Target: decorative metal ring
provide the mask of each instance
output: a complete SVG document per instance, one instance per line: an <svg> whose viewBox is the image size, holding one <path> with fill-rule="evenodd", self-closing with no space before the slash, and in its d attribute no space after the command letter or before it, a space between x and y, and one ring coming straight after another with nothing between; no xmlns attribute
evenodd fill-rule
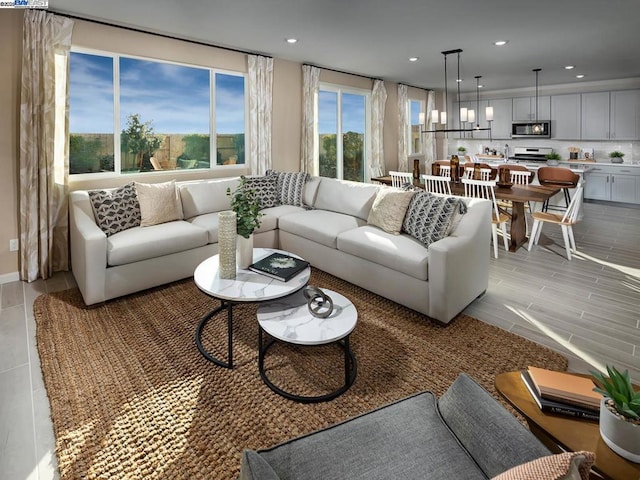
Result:
<svg viewBox="0 0 640 480"><path fill-rule="evenodd" d="M306 286L303 290L303 294L306 298L309 311L314 317L321 318L325 318L329 317L333 310L333 300L320 289L313 286Z"/></svg>

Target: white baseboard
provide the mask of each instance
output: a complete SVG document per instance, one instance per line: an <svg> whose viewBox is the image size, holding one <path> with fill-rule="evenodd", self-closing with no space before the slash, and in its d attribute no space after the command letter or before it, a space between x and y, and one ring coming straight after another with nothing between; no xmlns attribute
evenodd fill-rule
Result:
<svg viewBox="0 0 640 480"><path fill-rule="evenodd" d="M0 284L8 283L18 281L20 280L19 273L18 271L6 274L4 274L0 275Z"/></svg>

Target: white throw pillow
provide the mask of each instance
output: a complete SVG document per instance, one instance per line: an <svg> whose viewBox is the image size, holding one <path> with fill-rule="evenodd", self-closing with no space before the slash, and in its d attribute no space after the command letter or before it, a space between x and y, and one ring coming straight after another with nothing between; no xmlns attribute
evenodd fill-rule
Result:
<svg viewBox="0 0 640 480"><path fill-rule="evenodd" d="M415 192L408 191L404 191L392 188L381 188L378 192L374 201L366 222L370 225L376 226L389 233L397 235L400 233L405 215L410 202Z"/></svg>
<svg viewBox="0 0 640 480"><path fill-rule="evenodd" d="M182 207L174 180L169 182L153 184L136 183L136 188L139 204L140 202L141 221L140 225L143 227L183 219Z"/></svg>

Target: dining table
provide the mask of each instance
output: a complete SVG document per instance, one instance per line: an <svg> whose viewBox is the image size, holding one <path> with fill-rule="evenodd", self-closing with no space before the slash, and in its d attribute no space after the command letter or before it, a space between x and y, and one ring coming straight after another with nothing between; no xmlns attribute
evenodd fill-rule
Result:
<svg viewBox="0 0 640 480"><path fill-rule="evenodd" d="M542 204L561 190L559 187L528 184L524 185L514 184L508 187L495 186L495 195L496 199L501 200L510 201L512 206L509 213L510 217L510 226L509 251L514 252L528 241L525 211L525 204L529 202L538 202ZM464 185L460 182L450 181L452 195L465 196ZM387 185L392 185L390 176L371 177L371 181ZM420 179L414 180L413 185L424 189L425 185Z"/></svg>

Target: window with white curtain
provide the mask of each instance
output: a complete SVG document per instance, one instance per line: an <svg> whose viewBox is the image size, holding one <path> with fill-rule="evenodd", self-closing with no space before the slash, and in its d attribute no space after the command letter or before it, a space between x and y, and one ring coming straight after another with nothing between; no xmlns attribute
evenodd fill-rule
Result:
<svg viewBox="0 0 640 480"><path fill-rule="evenodd" d="M424 101L421 101L409 99L407 107L409 114L408 116L409 120L407 135L407 145L409 145L409 155L423 153L423 149L422 140L423 136L420 132L424 126L420 124L420 113L425 111L425 105Z"/></svg>
<svg viewBox="0 0 640 480"><path fill-rule="evenodd" d="M69 119L69 174L123 174L159 170L207 169L245 163L247 103L245 92L246 77L244 73L223 71L211 68L74 48L70 56Z"/></svg>
<svg viewBox="0 0 640 480"><path fill-rule="evenodd" d="M369 133L370 91L321 83L318 94L317 125L319 154L318 163L320 176L364 182L369 161Z"/></svg>

